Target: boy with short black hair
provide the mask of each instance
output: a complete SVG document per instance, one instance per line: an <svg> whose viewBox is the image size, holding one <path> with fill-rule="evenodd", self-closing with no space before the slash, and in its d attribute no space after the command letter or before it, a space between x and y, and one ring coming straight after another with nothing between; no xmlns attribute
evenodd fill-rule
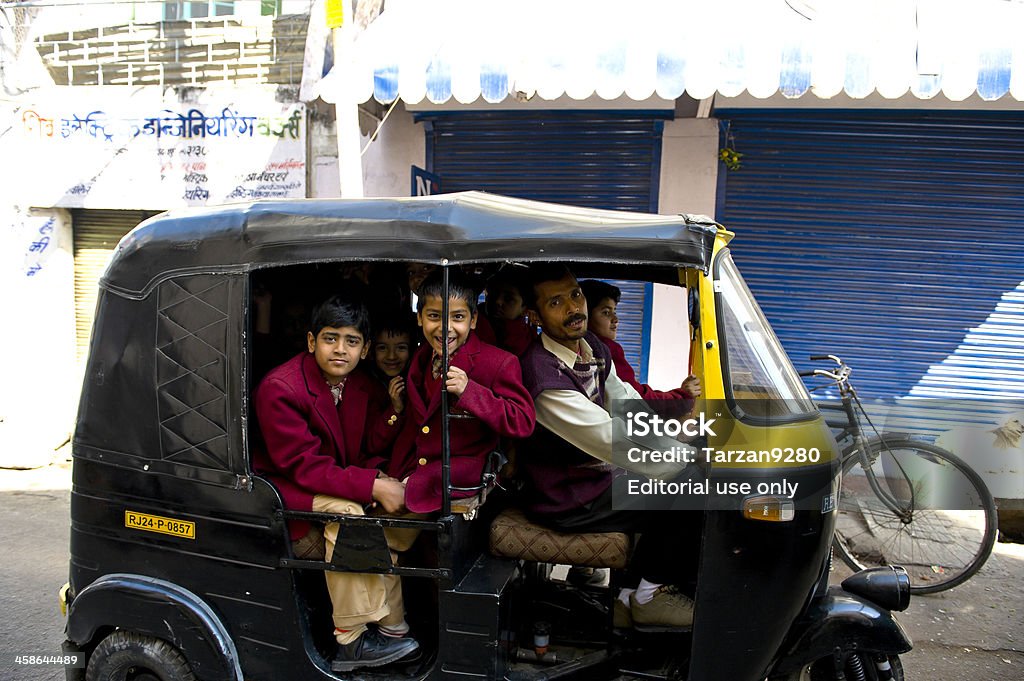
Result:
<svg viewBox="0 0 1024 681"><path fill-rule="evenodd" d="M399 310L393 310L389 313L375 316L372 346L370 350L371 361L367 363L367 371L384 389L392 408L400 415L404 410L405 377L412 354L416 347L415 329L412 314Z"/></svg>
<svg viewBox="0 0 1024 681"><path fill-rule="evenodd" d="M522 291L525 287L525 274L520 266L508 265L492 276L488 281L486 287L486 299L487 317L494 332L496 345L520 357L537 336L535 329L526 322L526 310Z"/></svg>
<svg viewBox="0 0 1024 681"><path fill-rule="evenodd" d="M398 512L404 507L404 485L367 464L370 456L386 451L400 429L400 420L393 410L385 412L370 407L380 399L374 395L382 389L363 372L353 371L368 352L369 318L365 305L334 296L315 307L307 337L307 350L269 372L254 393L254 406L265 446L254 448L254 468L277 486L287 509L363 516L365 506L380 504L386 512ZM327 571L325 575L333 606L337 652L332 663L333 672L380 666L401 659L419 647L413 638L387 638L388 627L407 633L398 576ZM294 521L289 525L296 558L331 558L337 538L340 524L328 523L322 535L307 522Z"/></svg>
<svg viewBox="0 0 1024 681"><path fill-rule="evenodd" d="M406 383L406 424L396 445L389 473L406 483L406 508L415 513L434 512L441 508L441 390L446 389L450 396L450 412L468 417L452 421L450 430L451 482L454 487L478 486L488 454L498 446L500 438L524 438L532 433L535 421L533 402L523 385L519 363L515 356L479 340L474 332L478 318L476 289L466 277L455 271L451 272L448 289L448 336L443 335L443 271L436 271L427 277L418 290L417 319L426 341L413 355ZM441 376L444 347L448 350L449 366L446 376Z"/></svg>
<svg viewBox="0 0 1024 681"><path fill-rule="evenodd" d="M618 377L635 389L643 400L670 400L674 402L673 407L677 415L689 413L693 408L695 400L701 393L701 386L699 378L693 375L687 376L679 387L669 391L658 390L647 384L640 383L634 370L626 358L623 347L616 341L618 330L618 319L617 310L621 297L621 289L604 281L591 279L579 282L588 305L588 327L609 350Z"/></svg>

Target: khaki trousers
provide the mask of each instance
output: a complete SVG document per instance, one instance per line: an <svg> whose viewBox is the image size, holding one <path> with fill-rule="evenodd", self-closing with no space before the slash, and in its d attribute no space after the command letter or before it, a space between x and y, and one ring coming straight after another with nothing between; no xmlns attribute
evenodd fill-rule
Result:
<svg viewBox="0 0 1024 681"><path fill-rule="evenodd" d="M326 570L325 577L332 604L336 638L339 644L347 644L357 639L366 630L368 622L377 622L386 626L397 626L405 620L405 613L400 578L396 575L342 572ZM361 505L349 500L323 495L316 495L313 500L312 510L316 512L361 516L365 514ZM420 530L409 529L385 528L385 535L391 554L392 563L397 563L397 553L409 550ZM338 522L327 523L323 533L324 539L325 560L330 561L333 554L340 527ZM402 517L424 517L416 514Z"/></svg>

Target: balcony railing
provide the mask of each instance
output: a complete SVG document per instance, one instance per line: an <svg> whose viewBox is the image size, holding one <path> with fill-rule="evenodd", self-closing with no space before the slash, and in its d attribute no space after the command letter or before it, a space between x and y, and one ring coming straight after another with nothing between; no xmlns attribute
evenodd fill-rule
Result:
<svg viewBox="0 0 1024 681"><path fill-rule="evenodd" d="M296 14L255 20L221 17L175 21L124 24L43 35L36 40L37 49L57 85L194 85L241 81L249 83L298 85L301 81L308 15Z"/></svg>

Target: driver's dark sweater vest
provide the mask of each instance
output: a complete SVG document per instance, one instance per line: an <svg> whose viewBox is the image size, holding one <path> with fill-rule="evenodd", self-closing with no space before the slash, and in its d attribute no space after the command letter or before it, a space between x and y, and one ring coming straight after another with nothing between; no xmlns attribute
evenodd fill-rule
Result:
<svg viewBox="0 0 1024 681"><path fill-rule="evenodd" d="M522 507L531 514L555 514L586 508L611 485L616 467L599 460L574 446L547 429L538 421L532 436L518 448L518 466L523 474L526 485ZM572 390L588 396L585 378L546 349L539 338L530 345L521 358L524 384L535 400L544 390ZM605 382L611 370L612 362L610 353L603 343L591 332L584 337L592 349L597 370L597 393L591 401L604 408Z"/></svg>

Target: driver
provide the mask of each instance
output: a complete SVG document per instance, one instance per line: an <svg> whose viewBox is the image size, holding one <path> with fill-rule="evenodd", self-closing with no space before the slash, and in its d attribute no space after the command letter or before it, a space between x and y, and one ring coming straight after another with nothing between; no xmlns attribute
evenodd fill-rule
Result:
<svg viewBox="0 0 1024 681"><path fill-rule="evenodd" d="M696 513L614 509L612 502L612 481L626 472L612 463L612 399L641 399L637 391L618 377L608 348L588 329L588 308L582 289L571 271L560 263L532 265L524 292L530 323L541 327L542 334L522 355L523 382L535 400L537 426L528 445L522 448L520 459L528 487L523 510L535 521L559 531L575 533L600 532L642 533L630 565L641 578L635 590L623 589L616 603L616 626L630 624L683 627L693 624L693 601L677 588L695 581L702 516ZM643 470L645 476L672 479L684 472L683 464L661 464L659 468ZM666 450L671 444L654 442L655 447Z"/></svg>

